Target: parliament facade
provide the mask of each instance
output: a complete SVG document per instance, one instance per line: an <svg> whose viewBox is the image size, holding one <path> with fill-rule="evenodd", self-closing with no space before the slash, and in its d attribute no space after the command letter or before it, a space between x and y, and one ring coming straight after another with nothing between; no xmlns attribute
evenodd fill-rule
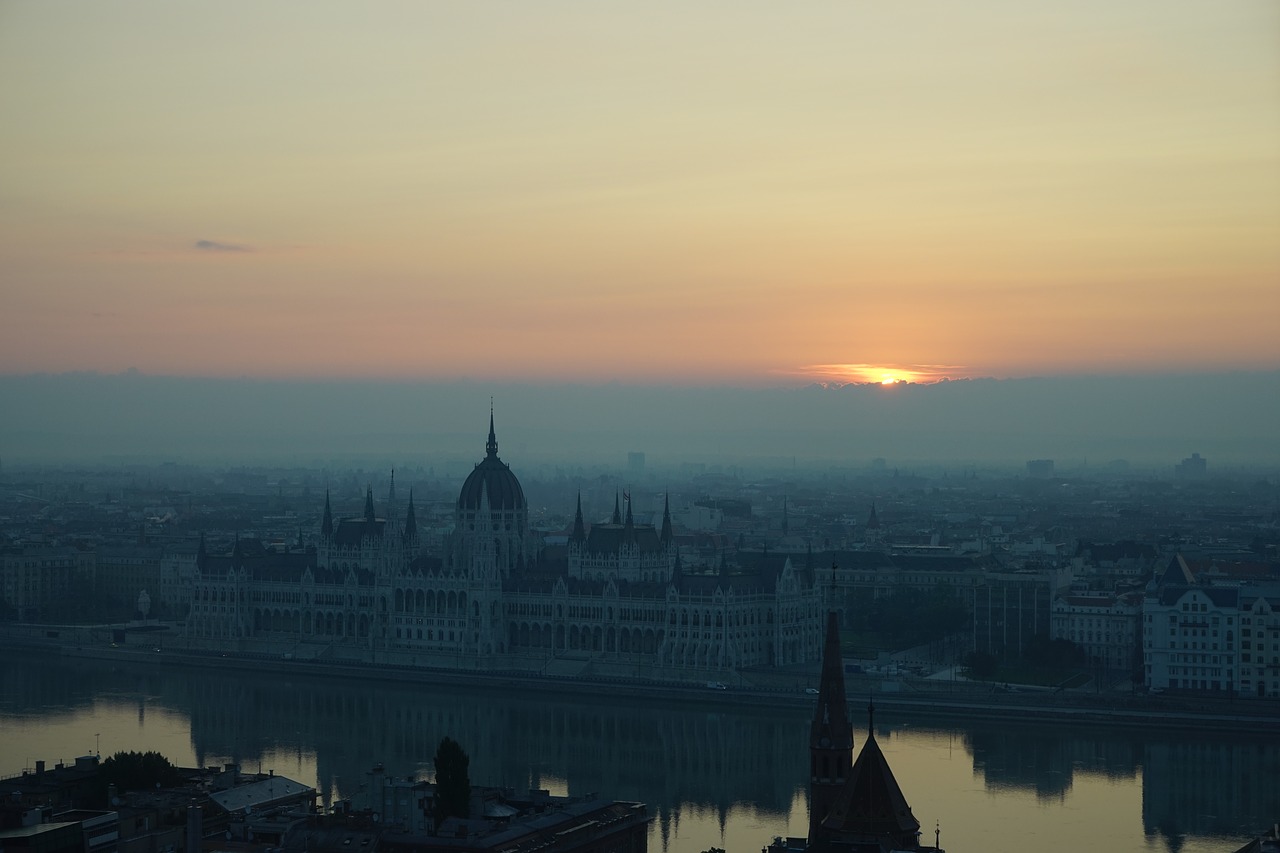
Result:
<svg viewBox="0 0 1280 853"><path fill-rule="evenodd" d="M617 502L610 522L586 525L579 501L567 548L548 550L530 528L527 504L518 478L500 458L491 414L485 457L464 481L455 506L454 527L439 553L426 553L418 534L412 492L402 505L392 485L381 515L369 489L361 517L334 520L327 498L316 544L282 554L255 541L238 541L229 555L213 555L200 548L186 638L192 645L241 651L278 652L289 656L430 666L572 672L594 666L602 673L719 670L804 663L817 658L822 643L823 592L809 567L795 566L785 555L763 558L746 571L684 572L667 507L660 526L634 523L629 501L624 512Z"/></svg>

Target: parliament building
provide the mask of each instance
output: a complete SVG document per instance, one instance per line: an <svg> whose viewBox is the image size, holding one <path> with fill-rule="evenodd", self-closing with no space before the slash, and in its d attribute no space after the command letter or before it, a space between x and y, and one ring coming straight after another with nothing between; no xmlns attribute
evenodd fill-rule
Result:
<svg viewBox="0 0 1280 853"><path fill-rule="evenodd" d="M491 413L485 455L464 482L455 504L454 525L439 553L426 553L417 528L412 492L402 505L392 485L381 513L369 489L361 517L334 519L327 496L316 543L283 554L254 540L238 540L230 554L213 555L200 548L187 632L190 645L244 652L280 653L289 657L480 669L521 669L572 675L594 667L598 674L646 674L655 678L690 670L724 672L751 667L793 665L817 660L822 644L824 596L811 568L796 565L785 555L770 556L737 573L723 567L712 574L684 572L667 506L660 527L634 522L629 501L624 512L617 502L609 523L585 524L579 500L567 548L547 549L530 527L528 508L520 481L500 456Z"/></svg>

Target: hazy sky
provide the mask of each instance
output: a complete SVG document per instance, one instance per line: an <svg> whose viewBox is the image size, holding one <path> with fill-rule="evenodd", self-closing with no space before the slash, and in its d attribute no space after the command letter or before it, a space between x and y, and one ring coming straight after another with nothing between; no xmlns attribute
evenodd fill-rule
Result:
<svg viewBox="0 0 1280 853"><path fill-rule="evenodd" d="M1273 0L906 3L644 2L69 2L5 0L0 22L0 372L137 369L161 374L775 383L863 364L877 380L894 366L956 377L1277 369L1280 352L1280 7Z"/></svg>

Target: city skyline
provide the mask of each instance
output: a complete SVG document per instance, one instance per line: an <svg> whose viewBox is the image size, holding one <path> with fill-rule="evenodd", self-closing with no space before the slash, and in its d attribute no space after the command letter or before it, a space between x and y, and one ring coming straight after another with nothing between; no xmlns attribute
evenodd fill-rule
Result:
<svg viewBox="0 0 1280 853"><path fill-rule="evenodd" d="M1274 326L1280 295L1280 55L1274 39L1280 12L1267 2L1088 4L1048 9L991 1L946 10L816 3L797 10L758 4L576 6L283 3L254 8L143 2L113 7L17 2L0 9L0 108L11 117L0 137L0 276L7 282L0 324L0 374L127 371L166 376L706 384L762 386L1044 376L1207 374L1280 369Z"/></svg>

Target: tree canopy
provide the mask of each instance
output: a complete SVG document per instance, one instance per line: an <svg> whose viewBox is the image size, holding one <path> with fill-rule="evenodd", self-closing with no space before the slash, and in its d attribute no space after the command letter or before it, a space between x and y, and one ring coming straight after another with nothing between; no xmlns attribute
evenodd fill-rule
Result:
<svg viewBox="0 0 1280 853"><path fill-rule="evenodd" d="M130 751L120 751L102 761L98 775L99 799L106 803L108 786L115 785L119 793L180 785L184 779L181 773L163 754L154 751L142 752Z"/></svg>
<svg viewBox="0 0 1280 853"><path fill-rule="evenodd" d="M434 818L437 826L449 817L467 818L469 812L471 788L468 772L469 757L459 744L451 738L446 736L441 740L434 758L434 764L436 772L434 806Z"/></svg>

